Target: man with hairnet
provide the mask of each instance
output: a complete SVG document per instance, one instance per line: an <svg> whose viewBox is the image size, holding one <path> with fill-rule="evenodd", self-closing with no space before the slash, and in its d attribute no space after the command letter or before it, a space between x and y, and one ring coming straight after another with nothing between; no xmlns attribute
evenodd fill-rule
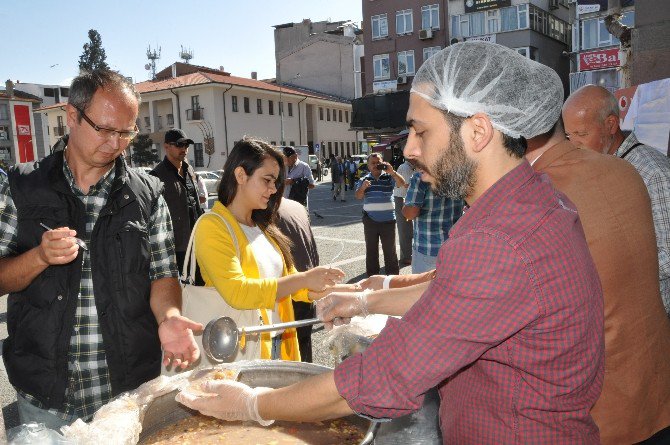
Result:
<svg viewBox="0 0 670 445"><path fill-rule="evenodd" d="M342 416L355 412L372 418L396 418L421 408L425 391L437 386L441 396L440 421L444 443L510 443L599 444L599 431L588 412L599 396L603 378L603 302L599 279L588 249L577 213L570 201L557 191L524 160L525 139L547 132L558 119L561 103L554 99L562 85L555 72L502 46L481 42L467 42L450 46L425 62L414 79L407 118L410 131L404 155L421 169L423 179L437 192L453 198L464 198L468 206L439 253L435 276L419 300L399 319L391 319L372 345L362 354L353 355L334 370L282 389L252 388L237 382L208 383L206 398L183 391L177 400L206 414L225 419L252 419L267 426L274 419L311 421ZM357 299L365 314L368 295L363 291Z"/></svg>

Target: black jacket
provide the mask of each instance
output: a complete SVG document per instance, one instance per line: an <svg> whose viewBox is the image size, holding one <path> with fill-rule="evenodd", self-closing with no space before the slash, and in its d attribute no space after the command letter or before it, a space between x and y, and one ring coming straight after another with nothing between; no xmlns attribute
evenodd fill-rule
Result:
<svg viewBox="0 0 670 445"><path fill-rule="evenodd" d="M150 307L150 251L148 225L151 213L161 193L161 181L127 168L121 157L115 163L116 174L109 197L95 224L89 244L95 300L110 376L113 395L132 389L160 374L161 352L157 323ZM48 267L23 290L9 295L7 313L8 336L3 345L3 355L10 382L17 388L35 397L49 408L62 408L67 381L68 354L80 285L82 253L70 264ZM44 230L39 224L43 223L52 228L67 226L84 234L86 217L83 203L72 192L63 173L63 151L58 151L39 162L19 165L9 172L10 189L18 214L18 254L24 253L39 244Z"/></svg>
<svg viewBox="0 0 670 445"><path fill-rule="evenodd" d="M179 175L175 166L166 158L149 173L160 179L165 185L163 195L170 211L175 241L175 251L180 252L185 252L192 229L198 217L204 213L200 205L195 174L191 166L183 162L182 169L187 173L183 178Z"/></svg>

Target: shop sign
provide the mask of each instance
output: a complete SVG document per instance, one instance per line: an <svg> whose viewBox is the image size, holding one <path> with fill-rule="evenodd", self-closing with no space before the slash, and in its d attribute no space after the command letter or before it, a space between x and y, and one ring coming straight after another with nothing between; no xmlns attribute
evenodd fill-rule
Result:
<svg viewBox="0 0 670 445"><path fill-rule="evenodd" d="M511 0L464 0L465 8L465 13L469 13L483 11L485 10L511 6Z"/></svg>
<svg viewBox="0 0 670 445"><path fill-rule="evenodd" d="M586 14L596 12L603 12L607 11L608 7L608 0L577 0L577 15ZM634 0L621 0L621 7L628 7L634 5Z"/></svg>
<svg viewBox="0 0 670 445"><path fill-rule="evenodd" d="M608 68L617 67L621 65L619 55L619 48L611 48L609 49L583 53L580 53L579 58L579 71L587 71Z"/></svg>
<svg viewBox="0 0 670 445"><path fill-rule="evenodd" d="M373 81L373 93L378 94L388 92L393 92L397 91L397 80L388 80L384 81Z"/></svg>
<svg viewBox="0 0 670 445"><path fill-rule="evenodd" d="M467 41L482 41L492 43L496 43L496 34L489 34L491 35L486 35L466 38Z"/></svg>

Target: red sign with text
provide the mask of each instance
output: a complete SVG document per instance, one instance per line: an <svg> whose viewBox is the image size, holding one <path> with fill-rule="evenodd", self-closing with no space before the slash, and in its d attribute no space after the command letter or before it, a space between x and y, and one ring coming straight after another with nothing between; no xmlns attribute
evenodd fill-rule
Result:
<svg viewBox="0 0 670 445"><path fill-rule="evenodd" d="M35 160L30 119L31 106L21 105L14 105L14 112L16 124L16 130L18 146L18 162L30 162Z"/></svg>
<svg viewBox="0 0 670 445"><path fill-rule="evenodd" d="M607 68L616 67L620 66L619 50L617 47L603 50L585 53L581 53L579 57L579 71L585 71Z"/></svg>

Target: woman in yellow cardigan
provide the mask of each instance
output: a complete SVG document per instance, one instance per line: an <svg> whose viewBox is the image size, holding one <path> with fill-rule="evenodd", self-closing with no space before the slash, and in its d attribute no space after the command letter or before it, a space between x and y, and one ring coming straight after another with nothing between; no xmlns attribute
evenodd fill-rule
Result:
<svg viewBox="0 0 670 445"><path fill-rule="evenodd" d="M290 252L290 241L275 227L274 220L283 193L285 174L284 160L281 154L268 144L260 140L245 137L235 145L224 166L224 170L218 190L218 200L211 209L227 221L237 240L239 255L229 229L220 218L204 215L198 224L195 235L196 257L206 286L214 286L230 306L239 310L260 309L263 324L294 321L294 316L291 298L300 301L309 301L308 291L321 292L340 281L345 274L337 268L317 267L305 272L296 272ZM296 329L288 329L272 337L269 333L261 334L261 358L268 358L300 361Z"/></svg>

